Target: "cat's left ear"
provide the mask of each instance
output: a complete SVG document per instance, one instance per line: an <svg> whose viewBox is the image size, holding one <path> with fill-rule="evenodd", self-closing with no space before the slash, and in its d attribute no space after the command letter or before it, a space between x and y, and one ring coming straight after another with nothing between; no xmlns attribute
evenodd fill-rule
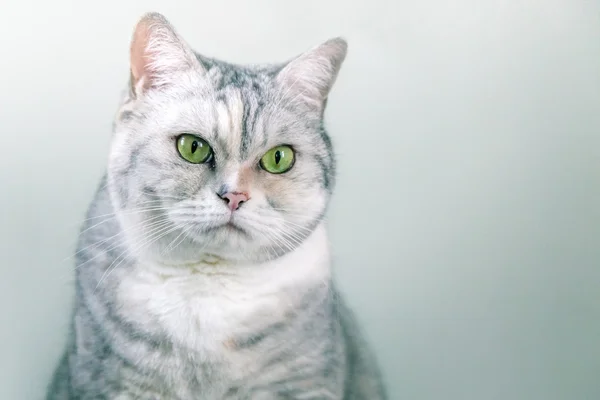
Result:
<svg viewBox="0 0 600 400"><path fill-rule="evenodd" d="M315 106L321 109L324 107L328 95L337 77L339 71L347 53L347 42L343 39L338 37L327 41L303 54L289 62L277 75L277 80L290 98L301 101L310 106Z"/></svg>
<svg viewBox="0 0 600 400"><path fill-rule="evenodd" d="M153 88L160 88L170 84L177 73L192 70L203 75L205 71L197 59L193 51L179 35L165 17L157 13L148 13L141 18L136 27L132 39L130 53L131 81L132 94L137 97L144 92Z"/></svg>

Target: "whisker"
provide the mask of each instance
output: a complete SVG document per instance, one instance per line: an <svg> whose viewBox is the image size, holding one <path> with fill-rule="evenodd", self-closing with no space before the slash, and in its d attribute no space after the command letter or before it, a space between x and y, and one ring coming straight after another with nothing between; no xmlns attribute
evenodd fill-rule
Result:
<svg viewBox="0 0 600 400"><path fill-rule="evenodd" d="M271 238L286 245L286 248L291 251L301 245L302 243L311 232L311 231L303 227L294 228L288 229L284 229L279 226L274 227L270 226L265 232L269 232ZM297 228L302 228L305 232L299 231L301 230Z"/></svg>
<svg viewBox="0 0 600 400"><path fill-rule="evenodd" d="M268 239L275 243L280 249L283 252L281 253L285 253L287 248L282 246L282 242L278 239L276 235L275 235L270 231L263 231L265 232L259 231L260 232L264 233Z"/></svg>
<svg viewBox="0 0 600 400"><path fill-rule="evenodd" d="M175 245L173 246L172 251L174 251L177 247L181 245L185 239L190 239L190 237L188 233L189 231L188 226L187 224L182 227L182 231L183 235L181 240ZM205 245L198 249L200 250L205 248L206 247Z"/></svg>
<svg viewBox="0 0 600 400"><path fill-rule="evenodd" d="M297 246L300 246L303 242L306 239L307 235L301 233L293 230L289 231L285 231L281 233L296 243Z"/></svg>
<svg viewBox="0 0 600 400"><path fill-rule="evenodd" d="M272 257L277 256L277 253L273 245L274 244L268 244L267 250L271 256ZM264 238L271 242L274 241L270 238L263 232L258 231L259 235L260 235ZM280 250L284 251L283 249Z"/></svg>
<svg viewBox="0 0 600 400"><path fill-rule="evenodd" d="M102 240L98 241L80 249L73 254L65 258L60 262L64 262L76 256L82 252L90 248L109 241L114 238L127 232L133 229L148 223L149 222L154 221L160 218L164 218L164 215L158 215L137 223L133 226L123 230L121 230L116 234ZM98 225L100 224L96 224L96 226Z"/></svg>
<svg viewBox="0 0 600 400"><path fill-rule="evenodd" d="M75 267L75 271L76 270L93 260L100 256L121 246L121 242L116 244L108 248L91 258L80 264ZM171 222L171 221L164 219L166 220L156 221L149 225L149 227L151 227L155 228L160 225L160 227L166 226L172 223ZM131 227L128 229L132 229Z"/></svg>
<svg viewBox="0 0 600 400"><path fill-rule="evenodd" d="M285 208L273 208L275 207L269 209L272 210L285 213L288 214L292 214L302 216L310 217L308 214L304 213L302 213L302 210Z"/></svg>
<svg viewBox="0 0 600 400"><path fill-rule="evenodd" d="M308 233L312 232L312 230L291 221L289 221L280 217L268 216L269 219L275 221L279 222L283 222L283 225L290 225ZM245 216L241 219L246 220L253 222L263 222L264 224L264 218L253 218L246 216ZM274 227L278 228L279 226L278 225L274 225ZM263 224L266 226L270 226L272 225Z"/></svg>
<svg viewBox="0 0 600 400"><path fill-rule="evenodd" d="M292 250L292 243L286 239L286 238L279 235L279 230L273 231L270 226L269 228L271 229L261 230L256 230L265 234L266 234L269 239L279 246L279 248L285 253L287 249L288 250Z"/></svg>
<svg viewBox="0 0 600 400"><path fill-rule="evenodd" d="M113 216L91 226L79 232L77 236L77 238L81 237L82 235L90 230L99 226L115 218L116 218L116 214L113 214ZM135 212L128 213L122 214L125 215L131 215L135 213L140 213L148 211L162 210L158 208L148 208L150 209L145 209L135 210ZM90 220L94 218L92 218L87 219ZM151 220L153 219L155 218L151 218Z"/></svg>
<svg viewBox="0 0 600 400"><path fill-rule="evenodd" d="M125 210L101 215L92 217L85 219L78 224L81 225L86 222L96 219L107 217L112 217L106 219L109 220L117 216L118 213L121 213L123 215L130 215L142 212L168 210L170 209L170 207L166 207L148 206L150 207L145 207L128 210ZM82 234L85 230L81 232Z"/></svg>
<svg viewBox="0 0 600 400"><path fill-rule="evenodd" d="M163 250L163 254L168 251L175 242L183 235L183 240L180 242L177 243L180 244L186 238L185 235L185 229L182 229L181 233L173 239L169 245Z"/></svg>
<svg viewBox="0 0 600 400"><path fill-rule="evenodd" d="M123 257L127 252L133 253L139 250L143 247L147 246L153 243L173 231L179 228L177 227L173 227L169 228L168 225L157 229L150 235L138 245L133 249L127 249L123 252L111 263L107 269L103 274L95 289L96 291L104 279L109 277L112 272L113 271L127 259L127 256ZM114 265L120 258L121 260L118 264Z"/></svg>
<svg viewBox="0 0 600 400"><path fill-rule="evenodd" d="M166 199L179 200L183 200L187 198L184 196L175 196L171 195L154 193L142 190L141 193L146 194L144 195L155 197L159 199Z"/></svg>

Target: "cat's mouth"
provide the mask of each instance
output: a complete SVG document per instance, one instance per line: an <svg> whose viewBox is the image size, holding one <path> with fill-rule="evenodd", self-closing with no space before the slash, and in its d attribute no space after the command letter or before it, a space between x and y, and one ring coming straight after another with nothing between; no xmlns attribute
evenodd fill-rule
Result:
<svg viewBox="0 0 600 400"><path fill-rule="evenodd" d="M212 221L212 223L204 225L198 225L196 232L202 236L210 233L219 235L219 236L223 234L228 235L233 235L237 234L245 236L251 238L252 236L248 230L244 227L239 224L234 218L225 218L219 221Z"/></svg>
<svg viewBox="0 0 600 400"><path fill-rule="evenodd" d="M245 231L245 230L233 222L233 220L231 220L226 223L227 224L222 225L222 228L233 231L236 231L245 235L249 234Z"/></svg>
<svg viewBox="0 0 600 400"><path fill-rule="evenodd" d="M229 233L235 233L242 234L246 236L249 236L249 234L245 229L234 222L232 218L226 222L212 227L210 230L215 231L219 231Z"/></svg>
<svg viewBox="0 0 600 400"><path fill-rule="evenodd" d="M214 223L208 226L198 226L194 231L201 236L205 236L205 235L210 233L215 234L240 234L249 237L251 236L249 232L245 229L234 222L230 220L230 221L219 223Z"/></svg>

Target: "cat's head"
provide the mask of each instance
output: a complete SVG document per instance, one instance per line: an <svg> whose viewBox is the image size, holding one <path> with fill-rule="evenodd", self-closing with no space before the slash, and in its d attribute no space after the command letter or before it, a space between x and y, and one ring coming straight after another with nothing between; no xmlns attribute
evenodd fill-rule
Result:
<svg viewBox="0 0 600 400"><path fill-rule="evenodd" d="M237 66L197 55L160 14L148 14L137 24L131 46L131 75L130 90L117 116L109 160L108 175L111 198L131 249L146 256L160 257L163 261L192 262L208 254L232 260L260 261L277 257L297 247L322 221L333 187L335 163L330 141L323 127L323 114L329 92L346 54L346 41L334 38L284 64L264 66Z"/></svg>

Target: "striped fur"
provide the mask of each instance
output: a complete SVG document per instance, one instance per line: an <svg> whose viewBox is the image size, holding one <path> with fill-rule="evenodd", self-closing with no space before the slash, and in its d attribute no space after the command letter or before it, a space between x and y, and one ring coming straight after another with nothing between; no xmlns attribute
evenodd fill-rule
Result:
<svg viewBox="0 0 600 400"><path fill-rule="evenodd" d="M76 299L69 345L47 394L49 400L84 399L365 399L374 400L386 398L374 358L360 336L351 312L345 307L332 281L331 263L323 220L335 181L335 163L331 142L323 126L325 102L346 53L346 43L335 38L282 65L238 66L196 55L161 15L149 14L140 21L132 47L132 83L117 115L106 176L101 183L84 224L77 253ZM186 131L202 137L214 148L214 158L207 164L190 164L177 155L175 138ZM272 175L258 167L258 160L267 150L281 144L292 146L297 157L293 168L284 174ZM234 215L235 229L223 225L231 214L217 193L244 189L251 197Z"/></svg>

